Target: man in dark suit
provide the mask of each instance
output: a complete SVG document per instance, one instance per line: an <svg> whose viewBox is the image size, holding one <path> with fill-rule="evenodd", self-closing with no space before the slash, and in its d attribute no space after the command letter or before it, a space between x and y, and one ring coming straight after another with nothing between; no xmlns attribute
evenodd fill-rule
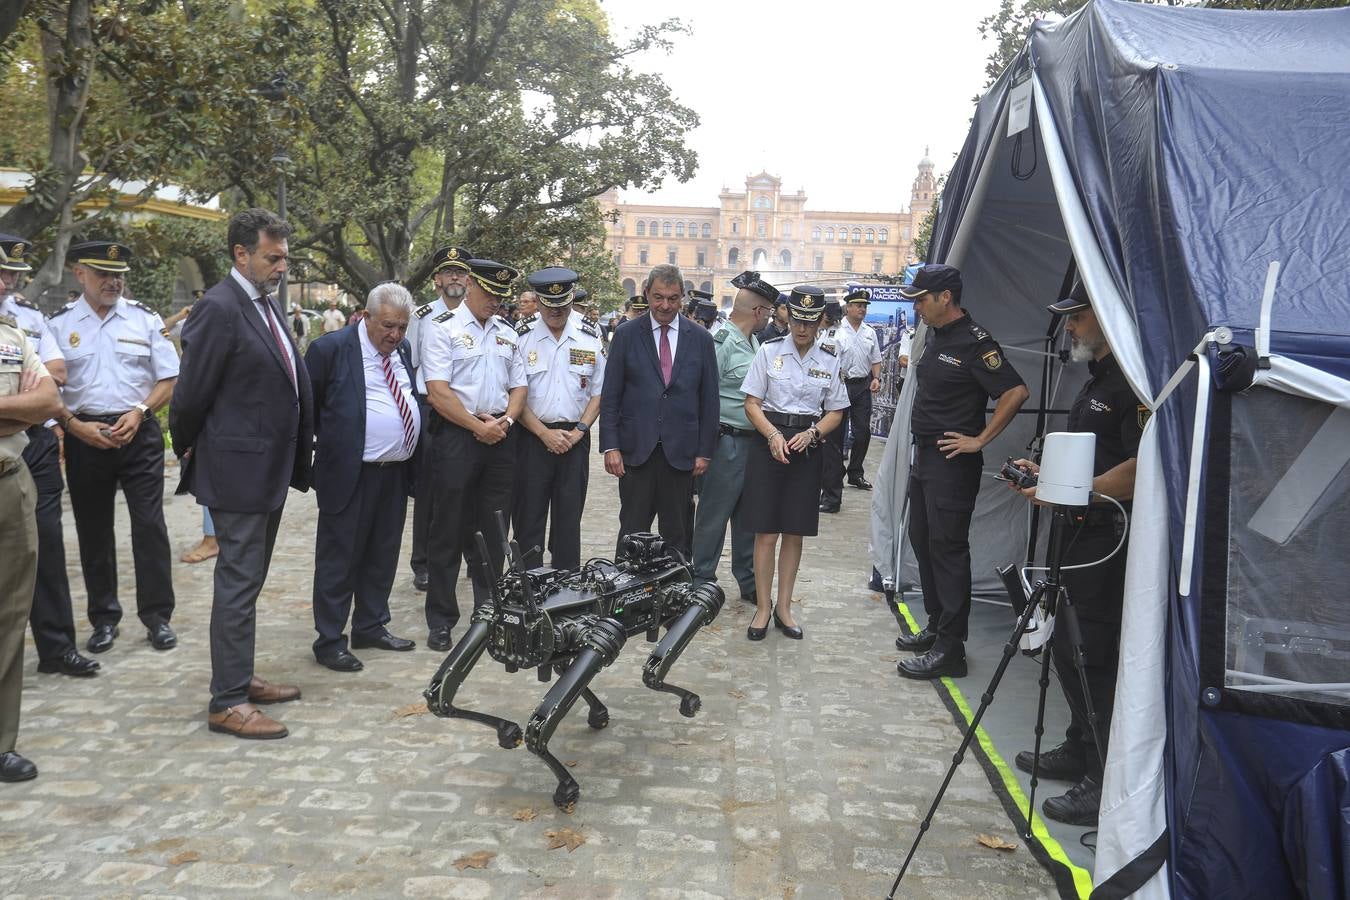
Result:
<svg viewBox="0 0 1350 900"><path fill-rule="evenodd" d="M607 472L620 478L620 536L650 530L654 516L659 519L659 534L688 555L691 538L685 523L692 491L692 478L704 473L714 452L719 421L718 382L714 343L707 330L679 314L684 292L682 275L676 265L655 266L644 285L650 312L618 327L610 347L602 389L600 437Z"/></svg>
<svg viewBox="0 0 1350 900"><path fill-rule="evenodd" d="M414 390L410 346L405 337L414 303L409 292L397 283L382 283L369 292L366 307L369 315L362 321L315 340L304 357L314 391L316 451L314 462L314 484L319 505L312 610L318 637L312 648L319 663L337 671L359 671L364 664L349 651L344 628L352 614L352 647L405 651L414 649L415 642L389 634L389 595L395 576L412 482L412 463L421 427L421 416Z"/></svg>
<svg viewBox="0 0 1350 900"><path fill-rule="evenodd" d="M183 460L183 484L212 514L219 545L210 631L212 672L209 729L250 739L284 738L288 730L253 705L299 699L297 687L270 684L253 675L256 601L264 583L289 487L309 490L313 439L313 405L309 376L272 294L287 268L289 225L268 210L250 209L234 215L227 230L233 265L229 275L205 293L184 325L182 366L171 404L170 426L175 451Z"/></svg>

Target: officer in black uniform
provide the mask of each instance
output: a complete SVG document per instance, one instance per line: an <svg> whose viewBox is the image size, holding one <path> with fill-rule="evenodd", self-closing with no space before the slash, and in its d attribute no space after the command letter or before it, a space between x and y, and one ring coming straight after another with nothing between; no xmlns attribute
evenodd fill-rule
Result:
<svg viewBox="0 0 1350 900"><path fill-rule="evenodd" d="M918 680L967 674L964 645L967 635L971 588L969 526L979 490L983 460L982 449L1003 431L1029 396L1029 391L994 339L961 308L962 279L956 267L931 263L919 269L910 285L899 288L931 330L918 366L919 384L910 419L915 452L909 478L909 538L917 560L928 623L918 634L899 636L895 646L923 654L897 663L900 675ZM991 397L997 400L993 414L986 424L985 405Z"/></svg>
<svg viewBox="0 0 1350 900"><path fill-rule="evenodd" d="M1051 644L1057 676L1072 714L1064 743L1039 757L1038 775L1077 783L1065 794L1045 799L1043 809L1047 818L1083 827L1097 822L1102 780L1101 761L1106 755L1116 678L1126 562L1124 547L1101 566L1063 571L1062 580L1081 627L1086 677L1097 722L1096 733L1103 743L1098 754L1068 633L1058 628ZM1133 494L1137 448L1149 411L1138 399L1128 384L1098 322L1084 285L1077 285L1069 297L1047 307L1053 313L1066 316L1065 330L1072 338L1071 358L1088 364L1091 375L1075 399L1066 424L1069 432L1090 432L1096 435L1092 491L1117 499L1127 511ZM1100 500L1073 516L1074 535L1061 560L1066 567L1102 559L1113 551L1125 530L1125 520L1113 504ZM1034 753L1025 750L1015 757L1018 767L1031 772ZM1039 473L1039 467L1026 459L1017 462ZM1034 487L1022 492L1034 497Z"/></svg>

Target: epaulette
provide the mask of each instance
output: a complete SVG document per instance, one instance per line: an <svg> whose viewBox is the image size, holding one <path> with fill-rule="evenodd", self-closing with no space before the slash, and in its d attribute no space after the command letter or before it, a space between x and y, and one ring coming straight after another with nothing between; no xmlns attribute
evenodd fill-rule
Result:
<svg viewBox="0 0 1350 900"><path fill-rule="evenodd" d="M833 357L837 356L836 351L833 347L827 346L823 344L817 344L818 348L829 355Z"/></svg>
<svg viewBox="0 0 1350 900"><path fill-rule="evenodd" d="M514 331L517 326L502 315L497 315L492 318L494 318L503 325Z"/></svg>
<svg viewBox="0 0 1350 900"><path fill-rule="evenodd" d="M448 320L453 316L453 311L448 310L436 316L433 321L439 323L443 323Z"/></svg>
<svg viewBox="0 0 1350 900"><path fill-rule="evenodd" d="M729 333L729 327L720 329L712 335L714 343L719 345L725 341Z"/></svg>
<svg viewBox="0 0 1350 900"><path fill-rule="evenodd" d="M594 338L599 338L600 336L598 330L590 323L584 320L580 325L580 330L584 333Z"/></svg>
<svg viewBox="0 0 1350 900"><path fill-rule="evenodd" d="M537 318L534 314L519 321L514 327L515 331L522 336L527 335L532 328Z"/></svg>
<svg viewBox="0 0 1350 900"><path fill-rule="evenodd" d="M788 336L786 335L780 335L771 338L767 340L761 342L762 345L766 345L782 341Z"/></svg>
<svg viewBox="0 0 1350 900"><path fill-rule="evenodd" d="M989 333L980 326L972 321L969 326L972 336L978 341L989 339L990 337Z"/></svg>
<svg viewBox="0 0 1350 900"><path fill-rule="evenodd" d="M421 306L416 309L415 312L416 317L423 318L431 313L434 305L434 303L429 303Z"/></svg>
<svg viewBox="0 0 1350 900"><path fill-rule="evenodd" d="M48 319L54 319L67 313L73 308L74 304L72 303L64 306L60 309L49 316Z"/></svg>
<svg viewBox="0 0 1350 900"><path fill-rule="evenodd" d="M127 303L132 306L155 315L158 315L157 311L151 307L139 301L132 299L128 299Z"/></svg>
<svg viewBox="0 0 1350 900"><path fill-rule="evenodd" d="M20 297L15 297L16 305L40 312L40 307L26 298Z"/></svg>

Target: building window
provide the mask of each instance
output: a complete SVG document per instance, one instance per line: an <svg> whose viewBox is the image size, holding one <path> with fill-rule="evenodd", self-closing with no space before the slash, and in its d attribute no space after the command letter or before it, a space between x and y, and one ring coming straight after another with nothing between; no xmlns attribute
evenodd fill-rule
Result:
<svg viewBox="0 0 1350 900"><path fill-rule="evenodd" d="M872 273L881 273L883 264L883 256L880 254L874 254L872 262Z"/></svg>
<svg viewBox="0 0 1350 900"><path fill-rule="evenodd" d="M816 252L813 257L813 269L819 271L824 269L824 256L823 252Z"/></svg>
<svg viewBox="0 0 1350 900"><path fill-rule="evenodd" d="M710 223L705 222L702 224L701 235L704 239L711 238L711 227Z"/></svg>
<svg viewBox="0 0 1350 900"><path fill-rule="evenodd" d="M853 253L845 253L843 256L843 270L846 272L853 272Z"/></svg>
<svg viewBox="0 0 1350 900"><path fill-rule="evenodd" d="M821 230L819 226L812 227L811 236L811 240L817 242L821 240L822 236Z"/></svg>
<svg viewBox="0 0 1350 900"><path fill-rule="evenodd" d="M723 307L727 307L731 305L733 301L733 296L725 294L721 298Z"/></svg>
<svg viewBox="0 0 1350 900"><path fill-rule="evenodd" d="M616 251L613 256L616 267L618 266L622 266L622 251Z"/></svg>
<svg viewBox="0 0 1350 900"><path fill-rule="evenodd" d="M880 231L879 239L881 243L887 243L889 239L889 229L882 227Z"/></svg>
<svg viewBox="0 0 1350 900"><path fill-rule="evenodd" d="M791 254L787 249L780 252L780 262L784 269L787 269L791 267Z"/></svg>
<svg viewBox="0 0 1350 900"><path fill-rule="evenodd" d="M637 292L635 280L631 279L624 279L622 284L624 293L626 298L635 296Z"/></svg>
<svg viewBox="0 0 1350 900"><path fill-rule="evenodd" d="M739 224L738 220L732 220L731 225L731 233L734 235L739 233Z"/></svg>
<svg viewBox="0 0 1350 900"><path fill-rule="evenodd" d="M667 237L671 236L672 231L672 227L671 222L667 221L662 223L662 234Z"/></svg>
<svg viewBox="0 0 1350 900"><path fill-rule="evenodd" d="M712 285L711 281L705 281L701 284L699 289L708 293L712 293Z"/></svg>
<svg viewBox="0 0 1350 900"><path fill-rule="evenodd" d="M696 250L696 263L697 267L702 267L706 266L706 249L701 247Z"/></svg>
<svg viewBox="0 0 1350 900"><path fill-rule="evenodd" d="M766 220L762 217L758 217L756 223L757 235L760 237L765 237L767 233L766 230Z"/></svg>
<svg viewBox="0 0 1350 900"><path fill-rule="evenodd" d="M682 222L678 222L675 227L676 231L676 237L684 238L685 233L685 224Z"/></svg>
<svg viewBox="0 0 1350 900"><path fill-rule="evenodd" d="M649 235L655 237L658 233L658 221L652 220L649 225Z"/></svg>
<svg viewBox="0 0 1350 900"><path fill-rule="evenodd" d="M648 248L644 247L639 249L639 265L646 266L649 262L649 253Z"/></svg>
<svg viewBox="0 0 1350 900"><path fill-rule="evenodd" d="M670 265L677 265L677 248L668 248L667 258Z"/></svg>
<svg viewBox="0 0 1350 900"><path fill-rule="evenodd" d="M733 267L737 266L739 257L739 249L733 247L728 252L728 267Z"/></svg>
<svg viewBox="0 0 1350 900"><path fill-rule="evenodd" d="M865 241L868 243L875 243L875 230L872 228L867 228L865 234Z"/></svg>
<svg viewBox="0 0 1350 900"><path fill-rule="evenodd" d="M825 232L825 239L828 243L834 241L835 236L833 227L828 227Z"/></svg>
<svg viewBox="0 0 1350 900"><path fill-rule="evenodd" d="M636 227L636 234L639 236L646 236L646 223L643 221L638 221Z"/></svg>
<svg viewBox="0 0 1350 900"><path fill-rule="evenodd" d="M761 195L754 200L754 208L759 209L767 209L770 205L768 198Z"/></svg>
<svg viewBox="0 0 1350 900"><path fill-rule="evenodd" d="M698 236L698 222L690 222L688 226L688 233L689 237L693 238Z"/></svg>
<svg viewBox="0 0 1350 900"><path fill-rule="evenodd" d="M910 227L905 227L902 231L902 240L906 240L906 241L910 239Z"/></svg>
<svg viewBox="0 0 1350 900"><path fill-rule="evenodd" d="M790 221L784 221L782 224L782 236L785 238L792 238L792 225Z"/></svg>
<svg viewBox="0 0 1350 900"><path fill-rule="evenodd" d="M860 228L855 227L852 231L852 243L860 243L862 239L862 232Z"/></svg>

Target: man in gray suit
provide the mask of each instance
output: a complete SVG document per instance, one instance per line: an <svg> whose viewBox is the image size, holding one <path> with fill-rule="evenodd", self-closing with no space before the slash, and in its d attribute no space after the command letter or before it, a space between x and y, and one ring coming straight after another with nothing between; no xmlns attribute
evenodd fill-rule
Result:
<svg viewBox="0 0 1350 900"><path fill-rule="evenodd" d="M266 577L288 488L309 489L313 440L312 393L308 373L272 294L287 268L289 225L267 210L249 209L233 216L227 232L234 268L196 304L184 327L182 366L171 404L170 426L175 451L183 460L183 484L212 515L219 544L211 622L212 681L208 721L210 730L251 739L285 738L287 729L253 705L299 699L297 687L271 684L253 675L256 602Z"/></svg>

